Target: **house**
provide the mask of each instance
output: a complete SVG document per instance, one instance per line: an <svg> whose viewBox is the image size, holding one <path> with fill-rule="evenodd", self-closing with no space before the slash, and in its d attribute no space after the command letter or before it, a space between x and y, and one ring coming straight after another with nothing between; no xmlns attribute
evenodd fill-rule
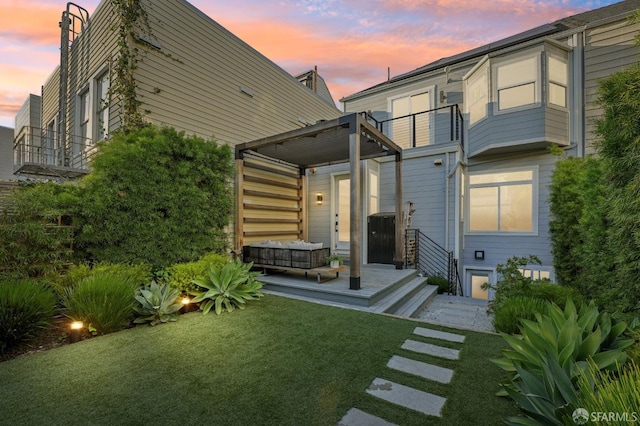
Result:
<svg viewBox="0 0 640 426"><path fill-rule="evenodd" d="M80 5L68 3L61 17L61 62L42 87L41 122L34 131L16 140L16 172L20 174L73 178L86 173L90 156L94 151L95 143L108 137L110 133L136 120L173 127L188 134L217 140L230 145L302 127L342 115L333 102L327 102L326 94L309 88L185 0L165 0L160 7L150 1L143 1L133 14L121 13L122 3L103 0L91 15ZM26 158L22 153L40 153ZM312 81L323 82L316 74ZM324 84L315 84L315 88L325 88Z"/></svg>
<svg viewBox="0 0 640 426"><path fill-rule="evenodd" d="M549 232L548 188L557 158L548 151L549 147L561 148L567 155L582 157L592 152L591 143L594 139L592 119L601 113L594 101L599 80L637 61L638 49L632 41L640 26L626 22L628 15L640 7L640 0L629 0L546 24L493 43L437 61L341 99L344 113L364 113L372 123L402 149L402 217L396 214L398 169L392 156L365 160L358 177L362 194L361 262L393 263L393 244L384 243L394 231L393 221L402 221L402 227L420 230L406 235L404 255L416 256L414 246L419 245L417 267L427 274L443 274L458 283L453 288L458 294L486 300L489 295L479 286L486 281L496 282L496 266L513 256L538 255L543 264L522 272L532 277L554 279ZM308 170L308 235L310 240L322 242L345 254L349 253L349 183L353 176L348 165L340 164Z"/></svg>

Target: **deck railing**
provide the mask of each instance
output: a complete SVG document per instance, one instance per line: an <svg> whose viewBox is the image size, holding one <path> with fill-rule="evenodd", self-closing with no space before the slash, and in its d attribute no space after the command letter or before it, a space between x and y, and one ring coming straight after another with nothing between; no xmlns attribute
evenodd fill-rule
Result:
<svg viewBox="0 0 640 426"><path fill-rule="evenodd" d="M66 142L62 142L57 132L49 131L34 127L23 127L18 134L14 141L13 151L14 157L14 172L22 174L57 175L65 175L65 170L73 171L75 175L88 171L90 157L95 153L96 147L91 139L73 135L67 136Z"/></svg>
<svg viewBox="0 0 640 426"><path fill-rule="evenodd" d="M458 104L454 104L425 111L392 118L376 119L374 113L366 112L361 114L380 131L390 138L403 149L412 148L429 145L456 142L464 149L464 119Z"/></svg>

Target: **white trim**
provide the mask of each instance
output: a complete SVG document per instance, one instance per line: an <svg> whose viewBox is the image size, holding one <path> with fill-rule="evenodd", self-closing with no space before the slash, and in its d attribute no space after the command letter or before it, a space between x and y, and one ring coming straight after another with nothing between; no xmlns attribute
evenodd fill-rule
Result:
<svg viewBox="0 0 640 426"><path fill-rule="evenodd" d="M500 237L513 236L538 236L539 229L538 224L539 196L539 165L505 168L500 168L488 170L472 172L467 171L465 179L465 201L464 212L465 218L464 235L470 236L483 235L502 236ZM480 175L487 175L503 173L521 172L525 171L532 171L532 231L472 231L469 229L470 223L470 177ZM474 187L500 187L500 183L495 184L490 184L474 185ZM516 182L530 182L528 181L513 181Z"/></svg>

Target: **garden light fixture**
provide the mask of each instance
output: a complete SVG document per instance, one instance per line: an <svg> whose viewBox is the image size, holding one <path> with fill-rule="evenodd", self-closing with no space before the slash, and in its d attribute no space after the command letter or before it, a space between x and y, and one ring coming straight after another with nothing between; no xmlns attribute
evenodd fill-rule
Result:
<svg viewBox="0 0 640 426"><path fill-rule="evenodd" d="M81 331L84 326L82 321L73 321L70 326L70 332L69 339L70 343L74 343L79 341L81 336Z"/></svg>

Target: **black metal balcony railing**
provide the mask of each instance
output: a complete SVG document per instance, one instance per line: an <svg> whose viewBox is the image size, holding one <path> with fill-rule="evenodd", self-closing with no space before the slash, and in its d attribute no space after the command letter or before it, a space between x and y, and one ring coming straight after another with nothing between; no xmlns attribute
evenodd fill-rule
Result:
<svg viewBox="0 0 640 426"><path fill-rule="evenodd" d="M13 151L14 157L14 174L28 174L63 177L76 177L87 173L91 156L95 153L96 147L91 139L73 135L67 136L66 142L62 142L57 133L34 127L23 127L18 134L14 141Z"/></svg>
<svg viewBox="0 0 640 426"><path fill-rule="evenodd" d="M464 149L464 120L458 104L454 104L408 115L388 119L378 120L370 112L362 113L364 117L373 124L383 133L390 138L403 149L412 148L429 145L458 142L461 148Z"/></svg>

